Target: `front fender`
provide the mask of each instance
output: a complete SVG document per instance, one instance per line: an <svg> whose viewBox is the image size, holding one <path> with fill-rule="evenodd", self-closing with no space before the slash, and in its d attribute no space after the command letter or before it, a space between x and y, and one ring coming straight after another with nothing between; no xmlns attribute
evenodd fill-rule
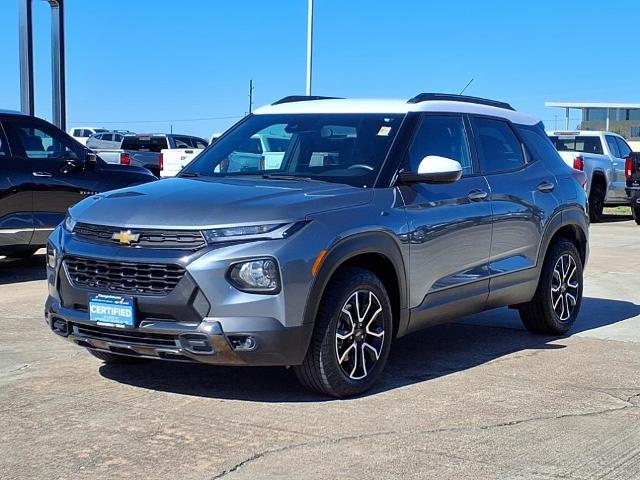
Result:
<svg viewBox="0 0 640 480"><path fill-rule="evenodd" d="M310 323L314 321L324 291L333 274L346 262L362 254L377 254L385 256L393 264L398 282L400 316L398 326L398 335L404 333L408 324L408 303L407 274L403 257L399 243L390 232L383 231L358 233L338 240L330 246L321 266L313 282L306 304L304 318L304 323Z"/></svg>

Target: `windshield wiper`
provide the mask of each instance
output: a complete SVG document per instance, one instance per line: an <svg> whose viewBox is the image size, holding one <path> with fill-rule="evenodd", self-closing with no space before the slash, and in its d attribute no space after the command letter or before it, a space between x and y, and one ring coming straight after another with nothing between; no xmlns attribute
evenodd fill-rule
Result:
<svg viewBox="0 0 640 480"><path fill-rule="evenodd" d="M308 181L313 181L314 179L307 177L298 176L286 174L281 174L273 173L271 174L261 174L262 178L267 179L280 179L284 180L303 181L310 182Z"/></svg>

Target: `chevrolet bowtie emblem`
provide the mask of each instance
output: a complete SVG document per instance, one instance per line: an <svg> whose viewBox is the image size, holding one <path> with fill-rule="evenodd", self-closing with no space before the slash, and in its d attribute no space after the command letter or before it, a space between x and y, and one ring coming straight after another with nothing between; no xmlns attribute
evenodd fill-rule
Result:
<svg viewBox="0 0 640 480"><path fill-rule="evenodd" d="M111 238L121 243L121 244L128 245L135 242L139 241L139 234L134 234L129 230L125 231L121 231L113 234Z"/></svg>

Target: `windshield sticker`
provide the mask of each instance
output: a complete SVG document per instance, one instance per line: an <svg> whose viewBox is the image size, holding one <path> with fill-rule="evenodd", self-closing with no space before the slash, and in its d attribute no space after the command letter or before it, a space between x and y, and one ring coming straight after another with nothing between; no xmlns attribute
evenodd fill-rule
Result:
<svg viewBox="0 0 640 480"><path fill-rule="evenodd" d="M391 131L391 127L389 126L381 126L377 134L379 136L387 136L389 135Z"/></svg>

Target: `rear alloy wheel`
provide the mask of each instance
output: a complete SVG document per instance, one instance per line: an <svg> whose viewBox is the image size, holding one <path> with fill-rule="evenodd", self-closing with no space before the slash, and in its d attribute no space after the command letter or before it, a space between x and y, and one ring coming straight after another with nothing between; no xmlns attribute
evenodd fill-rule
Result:
<svg viewBox="0 0 640 480"><path fill-rule="evenodd" d="M537 289L533 299L529 302L518 307L521 319L527 329L536 333L555 335L564 334L569 330L576 320L582 300L583 282L583 272L582 261L574 244L567 239L560 239L550 247L542 269Z"/></svg>
<svg viewBox="0 0 640 480"><path fill-rule="evenodd" d="M359 394L369 389L379 376L386 363L390 349L393 330L393 324L390 300L383 284L377 276L368 270L353 267L343 269L334 276L326 287L319 308L310 345L302 365L293 367L299 381L307 388L340 398Z"/></svg>
<svg viewBox="0 0 640 480"><path fill-rule="evenodd" d="M598 223L602 221L603 209L604 207L605 191L602 185L597 181L592 184L591 188L588 201L589 205L589 215L591 223Z"/></svg>
<svg viewBox="0 0 640 480"><path fill-rule="evenodd" d="M636 223L636 224L640 225L640 207L632 207L631 209L633 218Z"/></svg>

